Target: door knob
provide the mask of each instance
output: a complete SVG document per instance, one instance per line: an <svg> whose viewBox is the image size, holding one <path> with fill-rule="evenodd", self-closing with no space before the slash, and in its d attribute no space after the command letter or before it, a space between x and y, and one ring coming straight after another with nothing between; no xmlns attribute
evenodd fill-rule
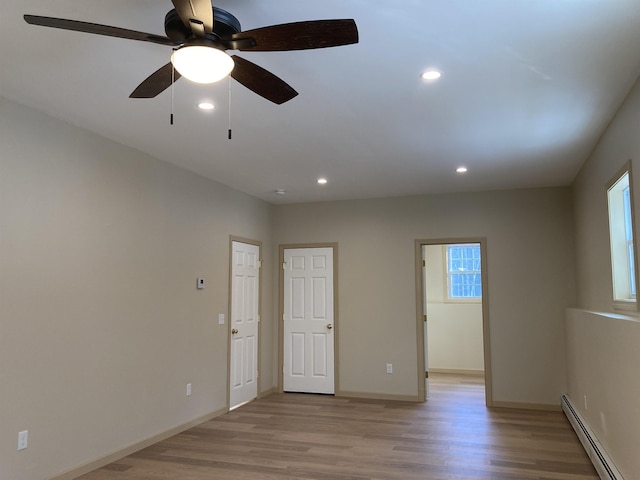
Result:
<svg viewBox="0 0 640 480"><path fill-rule="evenodd" d="M236 329L232 329L231 333L235 335L236 334L238 333L238 330Z"/></svg>
<svg viewBox="0 0 640 480"><path fill-rule="evenodd" d="M333 328L332 325L333 324L327 324L326 328L330 330Z"/></svg>

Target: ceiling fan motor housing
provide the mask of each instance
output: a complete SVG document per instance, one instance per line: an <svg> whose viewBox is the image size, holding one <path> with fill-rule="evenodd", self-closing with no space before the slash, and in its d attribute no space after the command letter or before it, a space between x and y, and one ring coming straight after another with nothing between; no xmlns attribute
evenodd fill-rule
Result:
<svg viewBox="0 0 640 480"><path fill-rule="evenodd" d="M214 19L212 40L219 39L230 39L232 35L241 32L241 25L238 19L230 13L222 9L213 6L213 11ZM191 28L185 25L181 18L180 18L176 9L171 9L165 17L165 33L171 40L183 43L194 37Z"/></svg>

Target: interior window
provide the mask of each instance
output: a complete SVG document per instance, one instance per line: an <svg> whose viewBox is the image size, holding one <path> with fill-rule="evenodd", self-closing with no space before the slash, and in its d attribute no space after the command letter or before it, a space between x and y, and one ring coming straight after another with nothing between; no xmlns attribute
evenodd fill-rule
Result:
<svg viewBox="0 0 640 480"><path fill-rule="evenodd" d="M449 300L481 299L482 295L481 263L480 244L454 244L446 246L447 278L447 288Z"/></svg>
<svg viewBox="0 0 640 480"><path fill-rule="evenodd" d="M634 245L633 199L629 168L625 169L623 173L615 178L608 189L608 204L611 254L613 289L614 301L621 303L636 304L636 275Z"/></svg>

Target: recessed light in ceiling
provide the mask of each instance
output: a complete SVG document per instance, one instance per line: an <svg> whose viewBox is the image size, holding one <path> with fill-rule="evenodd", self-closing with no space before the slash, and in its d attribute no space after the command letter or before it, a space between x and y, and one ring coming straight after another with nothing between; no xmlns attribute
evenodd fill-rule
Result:
<svg viewBox="0 0 640 480"><path fill-rule="evenodd" d="M462 173L466 173L468 171L467 167L461 166L456 169L456 172L462 174Z"/></svg>
<svg viewBox="0 0 640 480"><path fill-rule="evenodd" d="M277 195L285 195L286 193L285 189L278 189L273 192Z"/></svg>
<svg viewBox="0 0 640 480"><path fill-rule="evenodd" d="M328 182L329 181L325 178L319 178L317 181L318 184L323 185L327 184Z"/></svg>
<svg viewBox="0 0 640 480"><path fill-rule="evenodd" d="M208 102L202 102L198 104L198 107L203 110L212 110L215 108L213 103Z"/></svg>
<svg viewBox="0 0 640 480"><path fill-rule="evenodd" d="M435 80L441 77L441 73L439 71L433 70L430 70L426 71L421 74L421 78L425 80Z"/></svg>

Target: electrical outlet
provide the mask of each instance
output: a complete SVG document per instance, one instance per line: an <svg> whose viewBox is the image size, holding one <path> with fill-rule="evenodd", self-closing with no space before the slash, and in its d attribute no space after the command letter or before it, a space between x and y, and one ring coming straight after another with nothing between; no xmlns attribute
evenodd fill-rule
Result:
<svg viewBox="0 0 640 480"><path fill-rule="evenodd" d="M392 374L393 372L393 365L389 363L390 364L386 364L386 373L388 374Z"/></svg>
<svg viewBox="0 0 640 480"><path fill-rule="evenodd" d="M191 383L188 383L186 387L186 394L187 396L191 396L192 391L192 387Z"/></svg>
<svg viewBox="0 0 640 480"><path fill-rule="evenodd" d="M26 449L28 445L28 430L26 430L18 433L18 451L20 451Z"/></svg>

